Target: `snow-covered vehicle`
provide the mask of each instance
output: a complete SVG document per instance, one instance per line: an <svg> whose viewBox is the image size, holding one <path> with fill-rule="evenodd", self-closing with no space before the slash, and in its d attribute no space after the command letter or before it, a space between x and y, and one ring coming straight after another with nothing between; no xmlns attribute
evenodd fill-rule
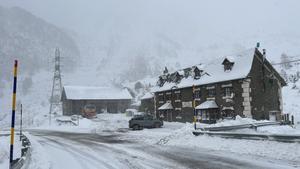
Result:
<svg viewBox="0 0 300 169"><path fill-rule="evenodd" d="M92 118L96 118L96 106L92 104L88 104L86 105L85 105L82 111L82 117L90 119Z"/></svg>
<svg viewBox="0 0 300 169"><path fill-rule="evenodd" d="M130 121L129 119L129 128L132 128L134 130L139 130L145 128L159 128L163 126L163 121L156 119L152 118L154 117L150 115L136 115L138 116L134 116Z"/></svg>

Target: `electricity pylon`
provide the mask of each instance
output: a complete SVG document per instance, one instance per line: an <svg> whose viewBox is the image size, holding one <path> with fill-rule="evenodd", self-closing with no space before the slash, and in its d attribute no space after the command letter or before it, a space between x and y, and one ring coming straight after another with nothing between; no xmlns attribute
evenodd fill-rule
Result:
<svg viewBox="0 0 300 169"><path fill-rule="evenodd" d="M62 110L61 98L62 86L61 78L60 61L60 52L58 48L56 48L55 53L55 65L53 81L51 98L50 99L50 103L49 120L49 125L51 125L51 116L52 114L56 114Z"/></svg>

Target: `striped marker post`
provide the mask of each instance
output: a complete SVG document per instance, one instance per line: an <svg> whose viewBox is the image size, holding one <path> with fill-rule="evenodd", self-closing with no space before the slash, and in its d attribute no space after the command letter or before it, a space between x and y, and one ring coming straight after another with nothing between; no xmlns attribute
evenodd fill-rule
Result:
<svg viewBox="0 0 300 169"><path fill-rule="evenodd" d="M17 80L17 72L18 62L19 61L15 60L14 67L14 75L13 86L13 90L12 107L12 115L11 128L10 149L10 159L9 168L11 169L12 167L13 161L13 157L14 135L15 118L16 99Z"/></svg>
<svg viewBox="0 0 300 169"><path fill-rule="evenodd" d="M194 117L193 121L194 123L194 128L196 131L196 111L195 106L196 108L195 101L195 88L194 84L192 89L193 95L193 103Z"/></svg>

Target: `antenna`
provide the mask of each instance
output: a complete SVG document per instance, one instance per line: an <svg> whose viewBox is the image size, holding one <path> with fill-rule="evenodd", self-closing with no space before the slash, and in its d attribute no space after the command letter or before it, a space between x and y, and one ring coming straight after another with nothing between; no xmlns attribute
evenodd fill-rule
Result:
<svg viewBox="0 0 300 169"><path fill-rule="evenodd" d="M62 110L61 98L62 86L61 78L60 61L60 50L57 48L56 47L55 54L55 65L52 89L52 92L50 100L50 104L49 119L49 125L51 125L51 116L52 114L56 114Z"/></svg>

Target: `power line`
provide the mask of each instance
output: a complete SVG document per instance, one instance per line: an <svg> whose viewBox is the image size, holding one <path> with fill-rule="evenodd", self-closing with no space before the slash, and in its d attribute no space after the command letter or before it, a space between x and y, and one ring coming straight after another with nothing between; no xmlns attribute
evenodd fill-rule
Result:
<svg viewBox="0 0 300 169"><path fill-rule="evenodd" d="M297 59L295 60L285 62L275 63L271 64L274 65L278 65L285 64L289 63L298 62L300 61L300 59Z"/></svg>

